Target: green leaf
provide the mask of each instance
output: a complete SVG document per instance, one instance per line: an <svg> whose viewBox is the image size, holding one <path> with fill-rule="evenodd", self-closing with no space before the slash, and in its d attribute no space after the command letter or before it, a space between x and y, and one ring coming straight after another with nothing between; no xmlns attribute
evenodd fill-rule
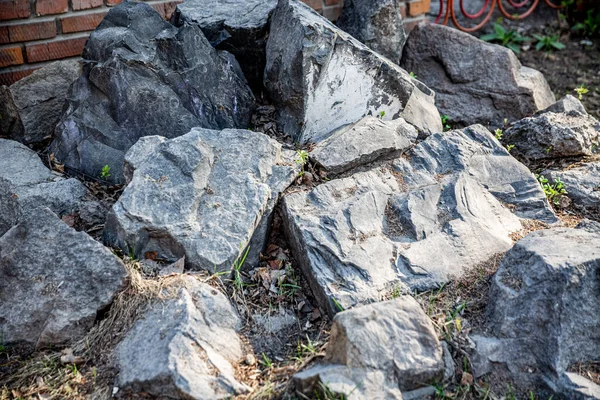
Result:
<svg viewBox="0 0 600 400"><path fill-rule="evenodd" d="M492 33L491 34L487 34L480 37L480 39L484 41L489 42L496 40L500 40L496 34Z"/></svg>
<svg viewBox="0 0 600 400"><path fill-rule="evenodd" d="M558 50L561 50L566 48L567 47L563 44L559 42L552 42L551 45Z"/></svg>
<svg viewBox="0 0 600 400"><path fill-rule="evenodd" d="M545 45L544 42L540 41L541 42L538 42L536 46L536 50L541 50L544 46Z"/></svg>
<svg viewBox="0 0 600 400"><path fill-rule="evenodd" d="M510 49L515 53L518 54L520 53L520 49L519 46L513 43L510 43L506 46Z"/></svg>
<svg viewBox="0 0 600 400"><path fill-rule="evenodd" d="M494 24L494 29L497 35L501 37L505 36L506 32L505 28L501 25L497 23Z"/></svg>

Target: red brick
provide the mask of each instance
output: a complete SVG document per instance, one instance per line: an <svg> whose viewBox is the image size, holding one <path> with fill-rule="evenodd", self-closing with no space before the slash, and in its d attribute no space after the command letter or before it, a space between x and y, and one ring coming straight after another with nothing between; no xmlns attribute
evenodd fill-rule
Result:
<svg viewBox="0 0 600 400"><path fill-rule="evenodd" d="M6 26L0 26L0 44L5 44L10 42L9 37L8 31L8 27Z"/></svg>
<svg viewBox="0 0 600 400"><path fill-rule="evenodd" d="M26 49L27 61L30 63L51 60L60 59L68 57L80 55L87 40L87 36L80 38L75 38L44 43L36 44L26 44Z"/></svg>
<svg viewBox="0 0 600 400"><path fill-rule="evenodd" d="M56 23L53 19L52 21L28 23L24 23L16 25L12 25L8 26L9 36L11 42L20 42L50 38L55 37L57 33L56 28Z"/></svg>
<svg viewBox="0 0 600 400"><path fill-rule="evenodd" d="M35 4L36 4L36 14L42 15L57 14L68 12L68 0L37 0Z"/></svg>
<svg viewBox="0 0 600 400"><path fill-rule="evenodd" d="M415 1L408 3L408 12L409 16L415 16L427 13L430 9L430 0L418 0L420 1Z"/></svg>
<svg viewBox="0 0 600 400"><path fill-rule="evenodd" d="M74 11L89 9L99 7L103 5L105 1L101 0L72 0L72 7Z"/></svg>
<svg viewBox="0 0 600 400"><path fill-rule="evenodd" d="M109 6L114 6L119 4L124 0L106 0L106 5Z"/></svg>
<svg viewBox="0 0 600 400"><path fill-rule="evenodd" d="M29 0L0 0L0 20L8 20L24 18L28 18L31 14L30 9L30 4Z"/></svg>
<svg viewBox="0 0 600 400"><path fill-rule="evenodd" d="M342 6L343 4L342 0L325 0L325 6L339 5Z"/></svg>
<svg viewBox="0 0 600 400"><path fill-rule="evenodd" d="M317 11L319 11L323 8L322 5L322 0L301 0L305 3Z"/></svg>
<svg viewBox="0 0 600 400"><path fill-rule="evenodd" d="M0 48L0 67L5 67L13 65L19 65L24 63L22 51L20 46L10 46L8 47Z"/></svg>
<svg viewBox="0 0 600 400"><path fill-rule="evenodd" d="M70 17L61 18L62 30L63 33L67 33L87 31L95 29L99 24L107 13L105 12L100 12L96 13L83 15L77 15Z"/></svg>
<svg viewBox="0 0 600 400"><path fill-rule="evenodd" d="M0 72L0 85L6 85L8 86L21 79L29 75L37 69L39 68L37 67L27 69L8 72Z"/></svg>

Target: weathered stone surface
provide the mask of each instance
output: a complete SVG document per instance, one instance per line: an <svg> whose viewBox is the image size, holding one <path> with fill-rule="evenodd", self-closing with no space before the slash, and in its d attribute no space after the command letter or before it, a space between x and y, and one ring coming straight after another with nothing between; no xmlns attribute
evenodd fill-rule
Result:
<svg viewBox="0 0 600 400"><path fill-rule="evenodd" d="M600 222L595 221L587 219L583 219L576 227L578 229L583 229L592 233L599 233L600 235Z"/></svg>
<svg viewBox="0 0 600 400"><path fill-rule="evenodd" d="M199 25L211 45L220 50L225 50L233 54L238 61L246 77L252 86L257 89L261 87L266 56L265 51L269 25L269 17L277 4L277 0L189 0L179 5L172 19L173 23L178 26L184 23L194 23Z"/></svg>
<svg viewBox="0 0 600 400"><path fill-rule="evenodd" d="M17 196L15 195L9 182L1 178L0 179L0 237L16 224L21 217L21 209L18 203Z"/></svg>
<svg viewBox="0 0 600 400"><path fill-rule="evenodd" d="M67 113L58 125L51 150L66 166L96 177L106 164L111 168L111 181L123 182L122 165L125 152L142 136L157 135L171 138L183 135L193 127L217 129L232 128L247 128L254 105L254 98L234 57L226 52L217 52L206 39L197 24L185 24L178 29L167 22L147 4L127 2L112 8L102 22L91 35L82 54L89 63L80 79L74 84Z"/></svg>
<svg viewBox="0 0 600 400"><path fill-rule="evenodd" d="M398 156L409 149L416 141L418 134L417 130L401 118L391 121L384 121L375 117L365 117L356 123L340 128L329 137L316 145L310 154L311 159L322 166L327 173L338 174L351 169L359 165L367 164L380 158Z"/></svg>
<svg viewBox="0 0 600 400"><path fill-rule="evenodd" d="M550 107L532 116L518 121L503 133L505 141L515 145L514 152L530 160L537 160L550 158L580 156L591 155L596 147L600 144L600 122L586 113L579 101L570 95Z"/></svg>
<svg viewBox="0 0 600 400"><path fill-rule="evenodd" d="M9 87L5 86L0 86L0 116L3 116L0 119L0 137L4 137L7 138L11 136L22 136L24 131L23 125Z"/></svg>
<svg viewBox="0 0 600 400"><path fill-rule="evenodd" d="M205 400L230 398L237 394L245 393L249 389L235 379L232 363L236 363L243 357L242 344L236 333L241 324L237 314L225 295L214 288L191 277L186 277L184 287L178 289L174 297L153 303L142 318L138 320L117 348L116 355L119 372L117 383L119 396L126 398L144 393L152 398Z"/></svg>
<svg viewBox="0 0 600 400"><path fill-rule="evenodd" d="M270 33L267 45L267 57L264 83L268 94L279 108L279 122L282 130L300 142L317 142L324 139L335 129L357 121L367 115L379 115L384 112L384 119L395 119L401 117L427 133L442 131L440 117L434 105L434 94L424 84L414 79L405 71L334 26L303 3L293 0L280 0L272 16Z"/></svg>
<svg viewBox="0 0 600 400"><path fill-rule="evenodd" d="M560 171L546 171L542 174L553 182L559 178L564 184L567 195L573 202L577 206L586 209L600 217L600 162L596 161L582 164L573 168Z"/></svg>
<svg viewBox="0 0 600 400"><path fill-rule="evenodd" d="M490 331L496 337L494 346L496 350L483 350L491 364L502 364L518 377L515 383L528 381L537 376L544 380L549 387L559 391L557 383L571 363L596 360L600 350L600 317L597 311L600 307L600 297L597 292L600 285L600 235L577 229L557 228L534 232L517 242L504 258L493 280L488 307Z"/></svg>
<svg viewBox="0 0 600 400"><path fill-rule="evenodd" d="M57 175L45 167L36 153L22 144L12 140L0 139L0 179L5 179L10 183L13 192L17 197L22 207L47 207L60 216L72 212L81 206L84 197L87 193L85 186L75 179L67 179Z"/></svg>
<svg viewBox="0 0 600 400"><path fill-rule="evenodd" d="M136 144L127 158L135 170L131 181L108 216L104 233L104 242L140 256L149 251L155 251L164 259L177 260L185 255L186 268L214 271L229 271L238 257L242 255L249 242L252 250L261 251L265 243L267 222L278 196L293 180L298 172L293 162L286 162L286 155L280 144L263 134L244 130L228 130L218 131L194 128L189 134L173 139L150 138ZM151 146L151 152L137 147L146 145ZM252 263L258 260L249 255L246 261Z"/></svg>
<svg viewBox="0 0 600 400"><path fill-rule="evenodd" d="M29 145L43 142L52 136L64 110L67 97L70 87L81 76L81 62L73 60L64 60L51 63L35 71L30 75L11 85L10 89L23 126L23 130L16 129L8 134L10 138Z"/></svg>
<svg viewBox="0 0 600 400"><path fill-rule="evenodd" d="M465 126L478 123L495 127L503 127L505 118L510 122L521 119L549 106L556 100L542 74L535 70L522 66L513 52L508 48L484 42L471 35L452 28L434 24L430 24L416 27L412 30L405 45L400 65L408 71L413 72L417 77L436 92L436 105L441 114L448 115L451 121L458 126Z"/></svg>
<svg viewBox="0 0 600 400"><path fill-rule="evenodd" d="M357 368L352 368L342 365L318 365L309 369L299 372L292 377L296 390L311 398L318 398L323 396L323 387L326 387L328 392L339 396L348 400L402 400L403 396L397 386L396 382L390 382L390 377L385 375L382 371L373 371Z"/></svg>
<svg viewBox="0 0 600 400"><path fill-rule="evenodd" d="M410 296L402 296L393 300L371 304L339 313L335 317L327 349L326 360L331 363L343 365L353 368L363 368L369 370L381 370L385 376L396 376L398 387L403 391L415 389L442 378L444 366L442 357L443 353L432 323L415 299Z"/></svg>
<svg viewBox="0 0 600 400"><path fill-rule="evenodd" d="M67 343L73 340L80 339L93 324L98 312L110 304L114 296L124 285L126 273L121 261L107 249L86 234L70 228L48 209L38 208L24 211L22 216L17 219L17 223L0 238L0 325L4 345L20 345L30 349ZM12 193L3 191L0 203L4 209L6 197L10 198Z"/></svg>
<svg viewBox="0 0 600 400"><path fill-rule="evenodd" d="M346 309L362 303L376 301L383 294L402 284L414 289L423 290L439 286L452 276L489 259L494 254L507 251L513 244L509 234L522 228L517 216L554 222L556 219L537 181L528 169L513 158L484 127L474 126L469 128L433 135L413 148L406 157L397 160L389 167L382 167L325 183L309 191L286 194L283 201L284 223L294 254L322 308L331 313L338 311L334 299ZM501 204L505 202L514 206L514 214Z"/></svg>
<svg viewBox="0 0 600 400"><path fill-rule="evenodd" d="M403 47L407 37L403 27L400 9L400 2L396 0L348 0L344 2L344 7L341 14L336 23L338 27L351 35L369 47L376 52L388 58L399 65Z"/></svg>

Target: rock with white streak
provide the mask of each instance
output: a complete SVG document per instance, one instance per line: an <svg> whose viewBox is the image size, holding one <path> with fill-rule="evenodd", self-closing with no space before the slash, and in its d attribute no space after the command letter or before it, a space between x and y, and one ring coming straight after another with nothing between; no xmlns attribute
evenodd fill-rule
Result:
<svg viewBox="0 0 600 400"><path fill-rule="evenodd" d="M304 4L295 0L279 0L272 17L270 34L267 44L267 55L264 82L267 93L279 108L279 122L281 129L301 143L318 142L326 138L337 128L356 122L366 116L384 115L384 119L389 120L401 117L427 134L442 131L440 116L435 107L433 92L391 61L381 56L335 26Z"/></svg>

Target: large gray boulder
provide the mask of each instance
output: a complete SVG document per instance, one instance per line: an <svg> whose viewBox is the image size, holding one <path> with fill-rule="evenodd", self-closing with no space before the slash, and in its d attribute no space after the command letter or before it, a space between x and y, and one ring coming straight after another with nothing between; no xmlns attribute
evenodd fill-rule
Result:
<svg viewBox="0 0 600 400"><path fill-rule="evenodd" d="M30 75L11 85L9 89L23 129L19 129L17 123L12 129L5 133L10 138L28 145L39 144L50 139L63 113L70 86L81 76L81 63L76 60L64 60L51 63L35 71Z"/></svg>
<svg viewBox="0 0 600 400"><path fill-rule="evenodd" d="M510 122L519 120L551 105L556 99L542 74L535 70L522 66L512 50L501 46L484 42L471 35L449 27L435 24L419 26L412 30L405 45L400 66L413 73L436 92L436 105L441 114L448 115L451 121L460 127L478 123L495 127L503 127L505 118Z"/></svg>
<svg viewBox="0 0 600 400"><path fill-rule="evenodd" d="M97 178L105 164L110 167L110 181L123 182L122 166L124 154L141 137L155 134L170 138L186 134L193 126L215 129L234 128L247 128L254 105L254 98L235 58L227 52L217 52L206 39L196 24L184 24L179 29L166 22L149 4L126 2L112 8L88 40L82 55L88 63L81 78L74 84L67 112L57 127L55 139L50 148L57 158L68 167Z"/></svg>
<svg viewBox="0 0 600 400"><path fill-rule="evenodd" d="M341 14L336 23L338 27L354 37L376 52L386 57L395 63L399 64L403 47L407 37L403 27L400 1L396 0L346 0Z"/></svg>
<svg viewBox="0 0 600 400"><path fill-rule="evenodd" d="M514 144L514 153L530 160L537 160L561 157L588 156L593 154L594 150L600 145L600 122L588 114L578 100L569 95L560 101L546 109L532 116L518 121L504 132L504 142Z"/></svg>
<svg viewBox="0 0 600 400"><path fill-rule="evenodd" d="M564 183L565 188L568 197L572 200L574 205L591 213L600 219L600 162L596 161L581 164L577 166L563 170L555 171L550 170L543 172L543 175L553 182L559 179Z"/></svg>
<svg viewBox="0 0 600 400"><path fill-rule="evenodd" d="M13 226L6 230L6 213L0 221L0 262L0 328L3 344L28 349L67 344L84 336L95 321L98 312L110 305L115 295L125 284L126 271L121 261L109 250L83 232L77 232L69 227L47 208L37 208L20 211L15 205L12 199L15 194L0 185L0 209L3 213L10 209Z"/></svg>
<svg viewBox="0 0 600 400"><path fill-rule="evenodd" d="M267 56L264 82L267 93L279 108L279 120L280 128L299 142L317 142L328 137L333 130L356 121L367 115L377 116L382 115L385 120L395 119L401 116L408 122L427 133L442 131L441 120L434 103L434 93L394 63L374 52L351 36L336 27L306 5L296 0L280 0L272 16L270 33L267 45Z"/></svg>
<svg viewBox="0 0 600 400"><path fill-rule="evenodd" d="M397 157L414 145L417 139L418 133L414 127L401 118L391 121L383 121L376 117L365 117L356 123L340 128L329 137L316 145L310 154L310 158L322 167L327 173L338 174L359 166L384 158Z"/></svg>
<svg viewBox="0 0 600 400"><path fill-rule="evenodd" d="M478 351L487 362L479 364L490 369L504 368L516 377L515 384L542 380L550 389L561 392L561 382L565 380L564 374L572 363L579 362L597 361L600 350L600 316L597 311L600 307L600 235L579 229L557 228L533 232L519 241L506 255L494 277L489 297L488 310L488 325L494 338L477 338Z"/></svg>
<svg viewBox="0 0 600 400"><path fill-rule="evenodd" d="M308 393L317 382L327 383L327 379L332 379L340 389L346 388L350 390L363 380L371 381L370 375L376 377L379 372L383 378L379 390L363 393L368 398L376 398L387 399L396 398L394 388L404 392L425 386L442 378L444 366L442 349L431 321L414 298L407 296L402 296L392 300L367 305L339 313L334 319L325 357L326 366L317 366L294 376L295 385ZM367 388L363 387L359 392L363 392Z"/></svg>
<svg viewBox="0 0 600 400"><path fill-rule="evenodd" d="M189 0L178 5L171 22L178 26L184 23L198 24L212 46L220 50L226 50L235 56L252 87L258 90L262 85L262 81L266 58L265 51L269 28L269 17L277 4L277 0Z"/></svg>
<svg viewBox="0 0 600 400"><path fill-rule="evenodd" d="M258 253L263 250L267 236L268 220L279 195L297 176L298 170L293 161L294 154L283 151L279 143L263 134L245 130L213 130L194 128L188 134L169 140L158 137L149 137L134 146L127 157L129 168L134 171L130 182L108 216L104 233L104 242L140 256L150 251L159 253L160 258L176 261L185 255L186 268L221 272L230 270L249 244L255 255L245 261L252 263L258 260Z"/></svg>
<svg viewBox="0 0 600 400"><path fill-rule="evenodd" d="M298 264L302 268L321 307L331 313L337 312L339 303L344 309L377 300L395 288L408 286L412 290L425 290L438 287L452 277L487 260L495 254L507 251L513 244L509 234L522 228L518 217L538 219L553 223L556 219L540 186L529 170L512 157L486 129L480 126L433 135L391 164L324 183L309 191L301 191L285 195L283 201L284 225ZM503 204L514 205L514 214Z"/></svg>
<svg viewBox="0 0 600 400"><path fill-rule="evenodd" d="M236 380L233 364L239 362L243 356L242 343L236 332L241 326L241 322L235 310L225 295L216 289L191 277L186 277L183 286L164 301L156 300L136 323L116 349L116 356L119 373L117 378L118 398L131 398L140 395L164 399L186 399L201 400L224 399L247 392L248 388Z"/></svg>
<svg viewBox="0 0 600 400"><path fill-rule="evenodd" d="M60 216L77 210L82 206L87 190L83 184L75 179L66 179L50 170L44 165L36 153L22 144L13 140L0 139L0 178L7 181L21 206L28 208L33 207L47 207Z"/></svg>

